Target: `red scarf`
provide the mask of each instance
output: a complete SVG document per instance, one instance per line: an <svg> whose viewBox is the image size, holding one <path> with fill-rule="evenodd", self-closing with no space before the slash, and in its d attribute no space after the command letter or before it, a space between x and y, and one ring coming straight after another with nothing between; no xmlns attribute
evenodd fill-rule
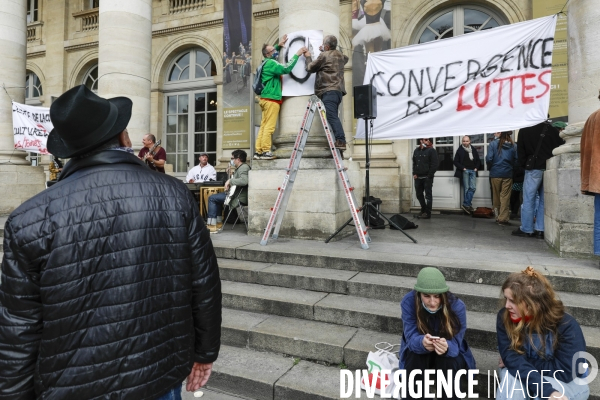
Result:
<svg viewBox="0 0 600 400"><path fill-rule="evenodd" d="M522 319L521 317L514 319L513 318L509 316L512 322L516 324L519 323ZM525 318L525 322L528 323L532 318L532 316L526 315Z"/></svg>

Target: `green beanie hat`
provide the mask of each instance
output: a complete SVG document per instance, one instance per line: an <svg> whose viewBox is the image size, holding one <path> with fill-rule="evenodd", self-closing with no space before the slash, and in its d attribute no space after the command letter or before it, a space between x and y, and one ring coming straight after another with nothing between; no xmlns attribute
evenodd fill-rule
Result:
<svg viewBox="0 0 600 400"><path fill-rule="evenodd" d="M421 269L418 275L416 284L413 289L421 293L430 294L438 294L447 292L449 288L446 283L443 275L437 268L431 267L426 267Z"/></svg>

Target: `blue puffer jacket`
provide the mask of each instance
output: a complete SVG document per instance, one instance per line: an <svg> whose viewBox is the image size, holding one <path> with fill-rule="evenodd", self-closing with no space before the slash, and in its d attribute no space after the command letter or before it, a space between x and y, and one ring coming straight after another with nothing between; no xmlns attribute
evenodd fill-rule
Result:
<svg viewBox="0 0 600 400"><path fill-rule="evenodd" d="M506 142L502 145L502 151L498 152L498 148L500 141L495 139L488 147L488 152L486 158L486 162L488 166L490 178L513 178L513 169L517 162L517 152L515 147L512 143Z"/></svg>

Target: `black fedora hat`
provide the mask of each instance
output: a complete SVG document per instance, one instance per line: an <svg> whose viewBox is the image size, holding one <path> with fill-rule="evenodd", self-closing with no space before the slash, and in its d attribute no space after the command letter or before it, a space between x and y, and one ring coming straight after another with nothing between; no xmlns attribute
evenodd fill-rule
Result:
<svg viewBox="0 0 600 400"><path fill-rule="evenodd" d="M48 136L47 145L48 151L55 156L62 158L69 158L79 156L88 153L98 146L103 144L120 133L126 128L131 117L132 109L132 102L129 98L121 97L106 99L99 97L82 84L69 90L55 100L50 107L50 118L54 127Z"/></svg>

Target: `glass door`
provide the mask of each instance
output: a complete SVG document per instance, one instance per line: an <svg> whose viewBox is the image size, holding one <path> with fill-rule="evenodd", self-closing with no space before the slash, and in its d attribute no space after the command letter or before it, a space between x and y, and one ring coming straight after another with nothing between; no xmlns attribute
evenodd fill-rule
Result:
<svg viewBox="0 0 600 400"><path fill-rule="evenodd" d="M184 177L193 166L198 164L199 155L203 152L209 153L209 163L214 166L216 162L217 138L217 94L215 90L202 90L175 94L166 96L166 123L165 130L166 144L164 144L167 154L167 163L172 164L175 176Z"/></svg>

